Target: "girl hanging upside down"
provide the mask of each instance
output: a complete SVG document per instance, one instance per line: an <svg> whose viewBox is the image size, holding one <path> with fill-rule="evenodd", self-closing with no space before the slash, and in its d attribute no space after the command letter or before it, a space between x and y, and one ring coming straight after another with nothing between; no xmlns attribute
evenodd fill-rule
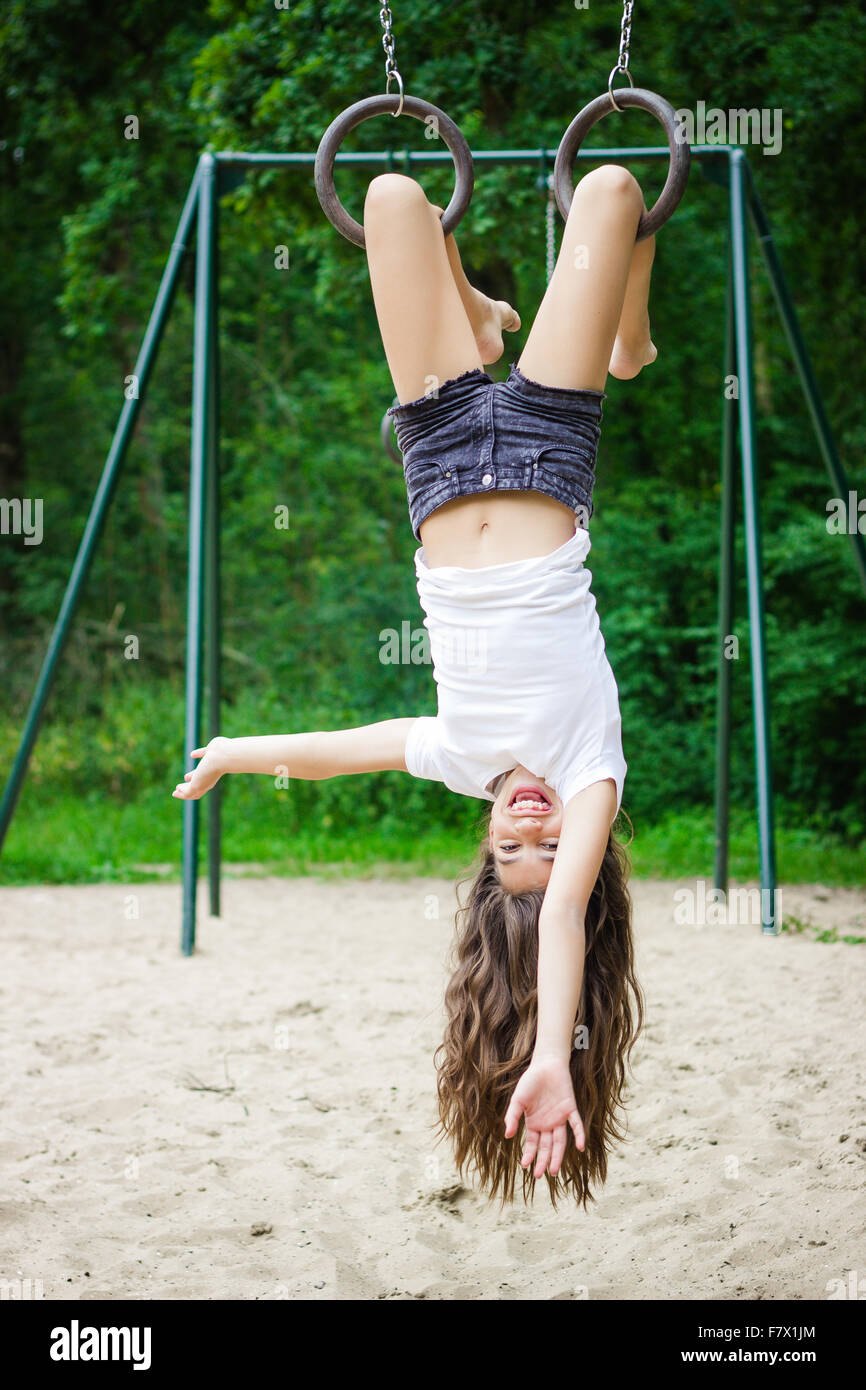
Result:
<svg viewBox="0 0 866 1390"><path fill-rule="evenodd" d="M611 830L621 804L625 774L617 686L606 656L586 561L595 463L607 374L630 379L655 358L647 307L655 238L634 242L645 202L636 179L623 166L603 165L584 176L575 191L555 269L519 361L505 381L495 381L482 369L502 356L504 332L520 328L518 313L469 286L453 236L443 237L440 216L415 179L394 172L375 177L366 196L364 222L369 271L383 344L399 403L391 408L403 456L418 583L438 691L438 714L330 732L211 740L173 795L197 799L229 771L315 779L387 769L405 770L491 804L476 873L457 916L454 969L446 994L447 1032L437 1055L440 1130L452 1140L459 1172L472 1165L489 1196L511 1201L520 1168L525 1200L545 1174L552 1201L568 1192L584 1205L606 1178L609 1146L623 1136L621 1117L629 1056L642 1022L642 997L635 975L626 856Z"/></svg>

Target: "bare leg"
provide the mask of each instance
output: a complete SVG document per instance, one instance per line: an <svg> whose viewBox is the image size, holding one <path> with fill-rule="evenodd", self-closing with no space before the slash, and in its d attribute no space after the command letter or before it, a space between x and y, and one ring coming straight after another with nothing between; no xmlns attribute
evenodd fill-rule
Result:
<svg viewBox="0 0 866 1390"><path fill-rule="evenodd" d="M441 209L432 207L418 181L400 174L390 173L375 177L369 185L363 213L369 272L384 349L398 398L402 403L436 389L442 382L490 362L495 312L492 301L473 289L465 278L453 236L442 237ZM516 316L507 304L498 316L501 353L501 319Z"/></svg>
<svg viewBox="0 0 866 1390"><path fill-rule="evenodd" d="M609 370L618 375L633 375L656 354L650 341L647 301L655 238L635 244L636 227L645 206L640 186L628 170L618 165L604 165L585 175L575 190L556 266L518 364L525 376L554 387L604 389Z"/></svg>
<svg viewBox="0 0 866 1390"><path fill-rule="evenodd" d="M521 326L520 317L508 302L493 300L471 285L466 277L454 235L450 233L446 239L446 248L451 269L462 301L472 326L483 364L488 365L498 360L504 350L503 331L516 332ZM441 219L443 208L434 205L434 210Z"/></svg>
<svg viewBox="0 0 866 1390"><path fill-rule="evenodd" d="M633 378L644 367L656 359L657 350L650 337L648 302L651 274L655 251L655 237L651 236L634 245L621 315L609 368L611 374L619 378Z"/></svg>

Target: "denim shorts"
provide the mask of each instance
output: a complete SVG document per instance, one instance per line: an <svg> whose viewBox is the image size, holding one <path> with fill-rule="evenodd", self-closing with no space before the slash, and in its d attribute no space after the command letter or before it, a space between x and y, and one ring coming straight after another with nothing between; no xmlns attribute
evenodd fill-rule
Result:
<svg viewBox="0 0 866 1390"><path fill-rule="evenodd" d="M506 381L495 381L481 368L473 368L441 384L437 392L389 408L402 453L412 531L419 542L422 521L442 505L461 496L498 491L539 491L574 510L579 525L586 526L592 513L592 494L605 391L586 388L574 389L547 386L525 377L514 363Z"/></svg>

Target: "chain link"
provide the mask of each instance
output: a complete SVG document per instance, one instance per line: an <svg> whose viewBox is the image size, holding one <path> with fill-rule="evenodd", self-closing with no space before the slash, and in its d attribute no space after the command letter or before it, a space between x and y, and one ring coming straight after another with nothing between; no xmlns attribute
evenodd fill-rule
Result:
<svg viewBox="0 0 866 1390"><path fill-rule="evenodd" d="M630 36L631 38L631 23L634 0L624 0L624 9L621 24L621 34L619 56L616 71L628 71Z"/></svg>
<svg viewBox="0 0 866 1390"><path fill-rule="evenodd" d="M608 90L611 102L615 110L621 111L613 92L612 83L616 73L621 72L627 77L631 88L635 87L634 82L628 67L629 59L629 49L631 34L631 24L634 0L624 0L624 5L621 26L620 49L617 63L611 71L608 81Z"/></svg>
<svg viewBox="0 0 866 1390"><path fill-rule="evenodd" d="M386 54L385 69L386 77L392 76L396 69L394 54L395 48L395 42L392 30L393 16L389 5L385 4L380 7L380 19L384 32L382 39L382 44Z"/></svg>
<svg viewBox="0 0 866 1390"><path fill-rule="evenodd" d="M554 182L554 175L547 175L548 198L546 208L546 283L549 284L554 271L556 258L555 236L556 218L556 206Z"/></svg>
<svg viewBox="0 0 866 1390"><path fill-rule="evenodd" d="M396 66L395 57L395 40L392 31L393 15L388 3L381 5L379 15L383 30L382 44L386 55L385 63L386 85L386 93L390 92L390 84L393 79L397 80L400 96L400 101L397 111L391 114L399 116L402 111L404 91L402 78Z"/></svg>

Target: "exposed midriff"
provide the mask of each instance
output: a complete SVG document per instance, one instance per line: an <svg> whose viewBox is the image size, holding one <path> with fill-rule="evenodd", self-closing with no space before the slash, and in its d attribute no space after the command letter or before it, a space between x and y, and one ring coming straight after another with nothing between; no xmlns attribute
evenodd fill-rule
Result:
<svg viewBox="0 0 866 1390"><path fill-rule="evenodd" d="M572 509L540 491L523 491L471 494L451 500L435 510L419 527L427 567L456 566L474 569L549 554L569 540L576 530L576 516Z"/></svg>

